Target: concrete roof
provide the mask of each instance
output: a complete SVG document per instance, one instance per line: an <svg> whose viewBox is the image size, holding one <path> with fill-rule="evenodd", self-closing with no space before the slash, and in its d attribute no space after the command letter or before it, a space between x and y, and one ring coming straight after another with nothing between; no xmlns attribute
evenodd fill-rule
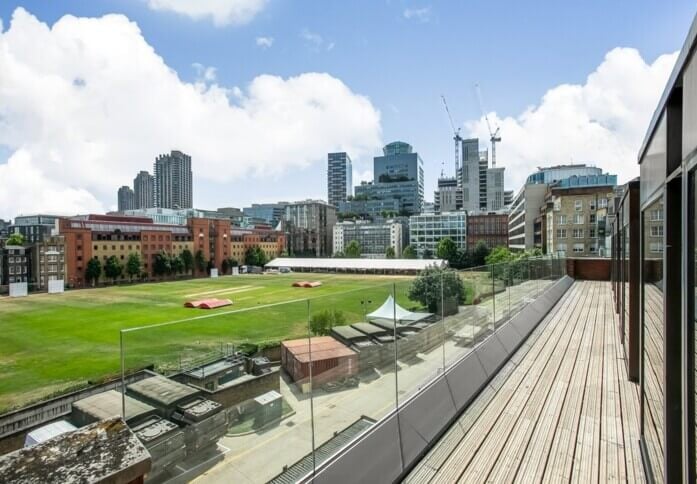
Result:
<svg viewBox="0 0 697 484"><path fill-rule="evenodd" d="M92 416L97 420L101 420L117 416L121 416L122 410L122 396L120 392L115 390L110 390L93 395L77 401L73 403L73 407ZM126 421L155 411L154 407L134 399L126 395L125 397L126 411Z"/></svg>
<svg viewBox="0 0 697 484"><path fill-rule="evenodd" d="M160 375L153 376L139 381L132 384L127 387L129 392L142 396L152 401L158 402L168 406L177 403L183 399L197 395L199 391L189 386L179 383Z"/></svg>
<svg viewBox="0 0 697 484"><path fill-rule="evenodd" d="M331 329L331 331L348 340L359 339L363 339L368 337L367 335L350 326L336 326Z"/></svg>
<svg viewBox="0 0 697 484"><path fill-rule="evenodd" d="M114 418L96 423L62 435L50 440L0 457L0 472L3 482L39 483L46 482L66 483L89 482L133 482L150 471L151 459L149 452L121 418Z"/></svg>
<svg viewBox="0 0 697 484"><path fill-rule="evenodd" d="M445 265L445 261L441 259L433 259L429 260L417 259L367 259L333 258L276 258L266 264L266 267L272 267L279 268L283 267L294 268L311 268L333 270L339 269L346 270L393 270L397 271L401 270L418 271L434 265L440 266Z"/></svg>
<svg viewBox="0 0 697 484"><path fill-rule="evenodd" d="M351 325L355 329L370 336L386 334L387 330L382 327L369 323L363 322L355 323Z"/></svg>

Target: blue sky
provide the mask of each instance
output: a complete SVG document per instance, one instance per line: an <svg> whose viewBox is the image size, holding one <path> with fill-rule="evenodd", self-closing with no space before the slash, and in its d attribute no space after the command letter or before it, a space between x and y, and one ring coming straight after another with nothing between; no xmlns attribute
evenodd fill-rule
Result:
<svg viewBox="0 0 697 484"><path fill-rule="evenodd" d="M445 93L456 122L477 120L481 114L474 92L474 83L481 83L486 109L502 116L518 117L527 107L538 105L545 92L561 84L581 84L602 62L607 53L617 47L635 47L647 64L680 48L695 12L694 2L678 0L669 3L657 1L575 2L543 1L443 1L423 2L401 1L305 1L271 0L255 17L243 25L216 26L208 19L196 20L178 13L151 10L144 0L84 1L1 1L0 14L6 31L13 11L20 5L49 26L66 14L82 17L98 17L108 13L121 13L137 23L145 39L184 82L194 82L197 76L193 63L216 67L217 84L244 87L260 74L274 74L286 78L308 72L325 72L342 81L354 93L366 96L380 113L381 138L385 143L398 138L411 143L424 159L427 173L427 199L431 199L433 187L443 161L452 166L451 132L439 96ZM244 205L253 201L326 195L321 175L324 165L320 161L287 172L283 189L258 174L221 187L206 180L198 191L206 193L196 205ZM356 171L362 173L371 168L371 159L364 155L356 162ZM273 45L265 50L256 45L257 37L273 37ZM8 157L12 150L0 147L0 156ZM151 160L144 159L142 168L150 168ZM418 12L407 19L406 11ZM506 178L517 180L511 172ZM503 130L503 145L507 138Z"/></svg>

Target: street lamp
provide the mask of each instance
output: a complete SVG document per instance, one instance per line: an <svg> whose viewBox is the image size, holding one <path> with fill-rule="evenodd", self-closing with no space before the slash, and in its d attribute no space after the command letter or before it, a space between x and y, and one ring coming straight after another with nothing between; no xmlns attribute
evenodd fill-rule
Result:
<svg viewBox="0 0 697 484"><path fill-rule="evenodd" d="M364 316L363 320L367 322L367 312L368 304L372 304L372 300L361 300L360 303L362 307Z"/></svg>

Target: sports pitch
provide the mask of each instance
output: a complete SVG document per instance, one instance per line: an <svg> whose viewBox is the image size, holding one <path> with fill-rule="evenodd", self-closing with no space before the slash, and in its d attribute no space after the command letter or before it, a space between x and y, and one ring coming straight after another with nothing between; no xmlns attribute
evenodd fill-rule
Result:
<svg viewBox="0 0 697 484"><path fill-rule="evenodd" d="M0 412L82 385L118 375L120 371L119 329L150 327L124 333L125 361L127 369L137 369L151 364L167 368L176 367L182 360L193 361L212 352L245 342L261 343L308 336L308 315L324 309L335 308L344 312L348 324L362 320L364 311L376 310L396 286L398 302L408 308L415 305L405 297L412 278L383 276L300 274L248 275L215 279L200 279L72 291L57 295L41 294L19 299L1 298L0 306ZM185 301L212 297L232 299L234 305L209 311L182 307ZM322 280L322 286L312 289L291 287L293 281Z"/></svg>

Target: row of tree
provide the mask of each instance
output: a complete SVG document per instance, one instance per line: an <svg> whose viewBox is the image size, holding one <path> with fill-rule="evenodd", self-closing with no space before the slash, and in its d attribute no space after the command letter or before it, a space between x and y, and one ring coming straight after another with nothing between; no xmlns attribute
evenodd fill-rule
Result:
<svg viewBox="0 0 697 484"><path fill-rule="evenodd" d="M438 242L436 249L436 257L442 259L446 260L451 268L458 269L481 266L486 263L486 258L490 252L487 246L483 241L479 241L472 251L463 250L458 248L456 243L449 237L445 237ZM432 258L426 256L429 255L424 251L423 259Z"/></svg>
<svg viewBox="0 0 697 484"><path fill-rule="evenodd" d="M352 240L345 246L345 250L342 252L338 252L333 255L334 258L360 258L363 250L361 244L356 240ZM401 258L406 259L416 259L416 252L411 245L408 245L403 249ZM396 259L396 253L393 247L389 245L385 252L385 258L390 259Z"/></svg>

